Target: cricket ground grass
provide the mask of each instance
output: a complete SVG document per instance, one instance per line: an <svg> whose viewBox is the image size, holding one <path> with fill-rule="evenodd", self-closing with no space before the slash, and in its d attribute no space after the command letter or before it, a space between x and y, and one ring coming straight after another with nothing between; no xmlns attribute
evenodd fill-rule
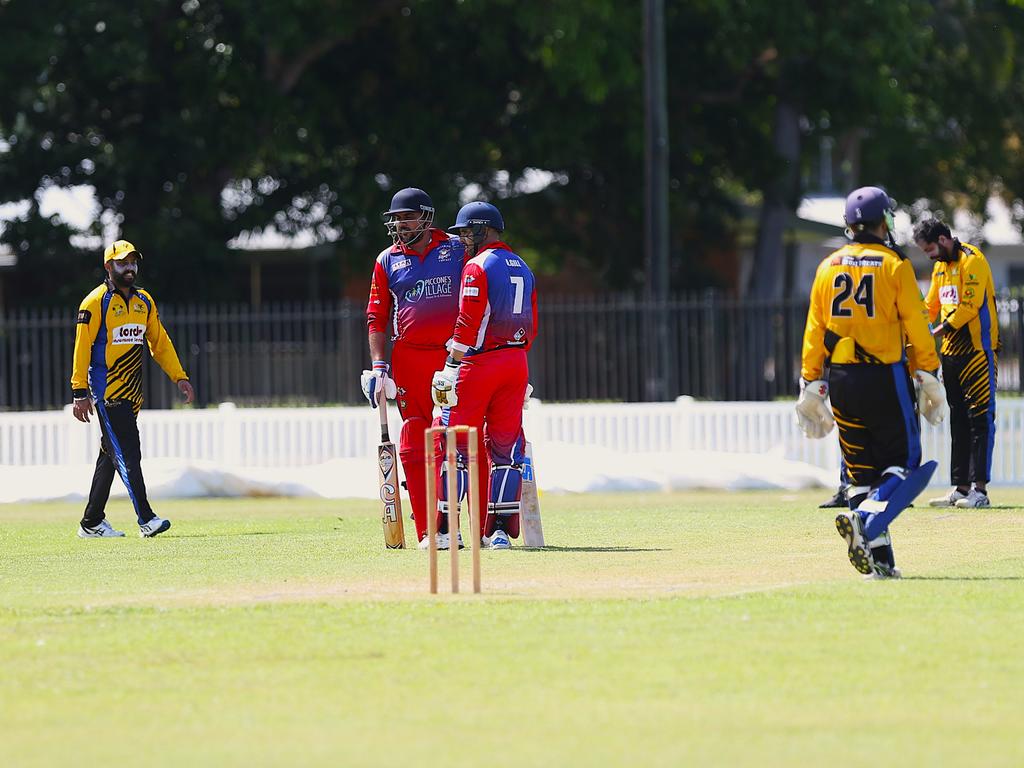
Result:
<svg viewBox="0 0 1024 768"><path fill-rule="evenodd" d="M441 553L441 596L428 596L426 552L384 550L378 508L373 502L264 499L163 502L157 508L174 526L159 538L142 540L126 502L111 503L108 518L129 536L105 541L74 538L81 505L0 505L0 762L5 766L590 766L777 765L1020 766L1024 752L1024 490L994 488L989 510L910 509L892 527L901 581L865 582L851 567L829 511L815 508L828 493L695 493L664 495L544 496L545 550L483 551L483 595L445 595L447 556Z"/></svg>

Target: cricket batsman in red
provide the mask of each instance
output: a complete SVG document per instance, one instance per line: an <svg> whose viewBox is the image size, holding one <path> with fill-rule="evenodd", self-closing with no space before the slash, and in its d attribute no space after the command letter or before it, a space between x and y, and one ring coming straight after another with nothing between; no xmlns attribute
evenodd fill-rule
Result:
<svg viewBox="0 0 1024 768"><path fill-rule="evenodd" d="M528 384L527 352L537 334L537 309L534 277L528 265L501 239L505 224L498 209L489 203L477 201L463 206L449 232L460 236L469 257L462 273L458 314L450 352L443 368L435 373L432 382L433 401L442 407L442 424L476 426L480 437L486 434L485 445L491 466L487 512L482 531L487 545L495 549L510 549L510 538L519 537L521 487L525 445L523 413ZM442 515L438 530L446 530L447 519Z"/></svg>
<svg viewBox="0 0 1024 768"><path fill-rule="evenodd" d="M399 443L399 456L404 472L418 539L423 547L426 543L426 508L424 432L432 423L431 379L433 371L442 366L446 357L446 347L458 314L458 287L466 251L460 240L433 226L434 208L430 197L421 189L405 188L394 194L389 210L381 214L393 244L381 252L375 262L367 309L368 340L372 368L362 372L361 387L372 407L377 408L378 392L396 399L403 422ZM391 323L391 363L387 359L387 330Z"/></svg>

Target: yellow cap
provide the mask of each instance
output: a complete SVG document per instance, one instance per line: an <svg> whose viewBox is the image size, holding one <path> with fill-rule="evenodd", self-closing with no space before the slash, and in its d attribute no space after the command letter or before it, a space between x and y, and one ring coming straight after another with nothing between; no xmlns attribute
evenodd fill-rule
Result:
<svg viewBox="0 0 1024 768"><path fill-rule="evenodd" d="M132 243L126 240L117 240L105 249L104 256L104 265L111 260L119 260L124 258L130 254L135 254L139 259L143 256L135 247Z"/></svg>

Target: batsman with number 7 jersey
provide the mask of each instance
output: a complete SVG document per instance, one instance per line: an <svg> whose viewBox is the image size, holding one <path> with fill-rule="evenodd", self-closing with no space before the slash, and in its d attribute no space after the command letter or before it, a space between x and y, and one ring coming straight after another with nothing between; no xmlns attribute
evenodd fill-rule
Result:
<svg viewBox="0 0 1024 768"><path fill-rule="evenodd" d="M894 203L883 189L874 186L854 190L846 200L845 222L852 241L826 257L819 266L813 282L803 344L801 392L796 411L800 425L808 437L822 438L832 430L833 417L824 401L830 394L843 457L851 485L847 493L851 512L838 515L835 524L847 543L850 561L859 572L881 578L898 576L887 526L909 501L896 509L889 499L901 500L934 469L934 461L923 467L918 409L932 423L940 423L948 411L944 392L937 376L939 362L928 324L928 314L910 262L892 241ZM920 385L919 401L915 402L914 378Z"/></svg>
<svg viewBox="0 0 1024 768"><path fill-rule="evenodd" d="M449 232L460 236L470 257L462 271L459 310L450 353L443 370L436 372L432 386L434 402L446 409L441 417L450 425L476 426L482 436L486 430L486 448L491 462L490 495L483 533L487 545L497 550L511 547L509 539L519 536L519 513L525 445L523 410L528 381L527 353L537 333L537 312L534 276L526 262L501 240L505 225L497 207L479 200L463 206ZM440 526L447 524L442 516Z"/></svg>

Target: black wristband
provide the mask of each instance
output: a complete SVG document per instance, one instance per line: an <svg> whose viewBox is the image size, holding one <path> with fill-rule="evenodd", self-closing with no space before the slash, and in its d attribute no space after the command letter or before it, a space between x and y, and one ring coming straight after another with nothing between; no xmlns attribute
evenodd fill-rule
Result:
<svg viewBox="0 0 1024 768"><path fill-rule="evenodd" d="M451 367L458 367L460 364L460 362L456 360L449 354L446 361L446 366Z"/></svg>

